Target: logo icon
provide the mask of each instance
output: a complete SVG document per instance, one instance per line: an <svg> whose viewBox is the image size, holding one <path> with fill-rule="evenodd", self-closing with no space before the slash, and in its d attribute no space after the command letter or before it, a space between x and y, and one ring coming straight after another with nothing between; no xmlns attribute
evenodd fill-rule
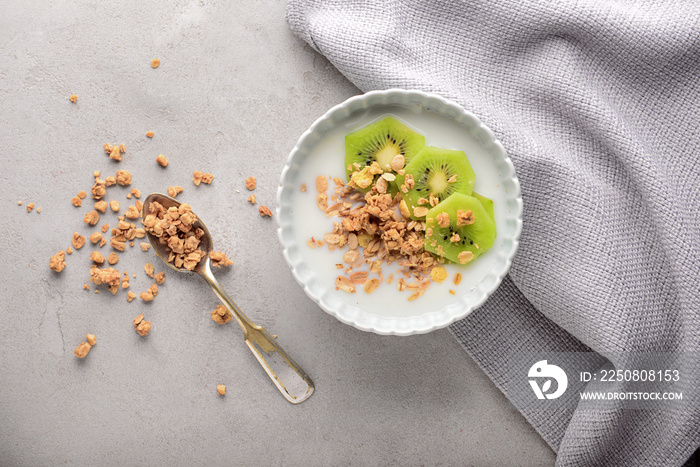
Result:
<svg viewBox="0 0 700 467"><path fill-rule="evenodd" d="M568 379L566 373L558 366L552 364L548 364L546 360L542 360L535 363L530 369L528 373L528 378L536 378L545 379L541 387L536 379L529 379L529 383L538 399L555 399L561 396L566 390L568 383ZM548 392L552 386L552 380L557 382L556 390L552 392Z"/></svg>

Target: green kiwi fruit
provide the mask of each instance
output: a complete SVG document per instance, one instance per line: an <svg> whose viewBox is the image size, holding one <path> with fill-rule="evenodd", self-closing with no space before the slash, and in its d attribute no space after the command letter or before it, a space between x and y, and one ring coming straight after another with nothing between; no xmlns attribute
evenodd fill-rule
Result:
<svg viewBox="0 0 700 467"><path fill-rule="evenodd" d="M403 198L407 205L411 217L416 220L423 220L426 215L420 215L420 211L424 212L433 206L425 201L429 201L431 192L438 199L438 203L455 193L462 193L468 195L472 194L475 178L475 174L464 152L455 150L444 149L430 146L425 146L406 166L404 175L397 176L396 181L398 187L406 186L407 191L401 188ZM414 183L413 188L406 184L406 178L410 173ZM416 215L416 208L427 208L418 210Z"/></svg>
<svg viewBox="0 0 700 467"><path fill-rule="evenodd" d="M466 264L485 252L493 245L497 233L495 223L478 198L460 193L455 193L430 210L426 216L426 227L425 250L431 252L448 260L460 264ZM467 225L460 221L459 211L467 215L471 210L471 215ZM449 218L449 224L445 227L439 226L441 218L446 213ZM455 233L459 236L458 240L453 236Z"/></svg>
<svg viewBox="0 0 700 467"><path fill-rule="evenodd" d="M345 158L345 167L347 179L350 180L351 173L356 170L355 163L359 164L360 170L376 161L384 171L391 171L390 164L393 158L399 154L403 155L407 164L425 145L424 136L392 117L386 117L345 136L346 151Z"/></svg>
<svg viewBox="0 0 700 467"><path fill-rule="evenodd" d="M479 200L482 205L491 218L491 219L495 221L494 212L494 205L492 200L476 192L474 192L470 195Z"/></svg>

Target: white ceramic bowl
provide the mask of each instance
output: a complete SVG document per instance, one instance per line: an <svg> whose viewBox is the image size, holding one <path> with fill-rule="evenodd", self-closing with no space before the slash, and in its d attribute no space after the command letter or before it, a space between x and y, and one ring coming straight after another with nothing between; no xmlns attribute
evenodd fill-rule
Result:
<svg viewBox="0 0 700 467"><path fill-rule="evenodd" d="M408 335L427 332L444 327L466 316L483 303L498 286L509 269L517 247L522 225L522 202L519 183L512 163L491 130L481 123L478 118L457 104L439 96L416 91L394 89L370 92L353 97L332 108L317 120L298 140L282 172L277 197L276 217L280 242L293 275L308 296L324 310L340 320L361 330L390 335ZM475 191L494 200L497 239L491 249L466 266L448 265L449 279L440 284L434 282L423 296L413 301L406 300L411 293L397 291L396 280L390 285L383 283L373 294L366 294L360 286L356 293L350 294L335 288L335 278L344 271L335 269L346 249L330 252L327 247L312 248L307 245L309 238L323 239L324 234L332 231L334 218L327 217L316 205L315 179L319 175L338 177L345 181L344 162L344 135L386 115L394 116L423 134L428 145L465 151L476 174ZM458 286L451 280L458 271L464 277ZM385 265L384 272L385 281L391 271ZM308 186L306 193L300 190L302 183Z"/></svg>

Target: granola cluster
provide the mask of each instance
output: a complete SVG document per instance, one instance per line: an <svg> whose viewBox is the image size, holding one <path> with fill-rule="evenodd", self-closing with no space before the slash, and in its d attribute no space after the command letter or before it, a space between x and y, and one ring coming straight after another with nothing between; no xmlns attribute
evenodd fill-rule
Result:
<svg viewBox="0 0 700 467"><path fill-rule="evenodd" d="M167 245L169 252L168 262L172 263L178 268L184 268L191 271L196 267L200 260L206 256L206 252L199 248L204 231L198 227L193 227L198 218L192 211L190 205L184 203L177 207L173 206L167 209L157 202L149 204L149 211L143 219L143 223L147 231L156 237L161 244Z"/></svg>
<svg viewBox="0 0 700 467"><path fill-rule="evenodd" d="M443 260L424 250L425 236L425 222L412 220L400 192L409 188L403 185L393 197L389 192L389 184L397 179L394 172L402 174L405 161L402 155L397 155L391 163L391 170L385 171L376 163L363 167L356 164L347 185L338 178L333 179L335 188L329 199L327 191L329 184L326 177L320 176L316 179L317 205L329 217L338 218L331 232L325 234L322 241L312 238L307 244L313 248L326 244L330 250L348 248L343 257L344 264L337 264L338 269L344 269L344 274L336 277L336 288L354 294L361 285L366 293L372 293L384 280L382 265L395 263L399 265L397 290L411 292L408 300L414 300L424 294L433 280L442 282L444 268L440 267ZM387 284L393 283L393 274L386 279ZM408 178L407 183L412 183L412 179ZM426 200L426 204L431 204L431 200Z"/></svg>

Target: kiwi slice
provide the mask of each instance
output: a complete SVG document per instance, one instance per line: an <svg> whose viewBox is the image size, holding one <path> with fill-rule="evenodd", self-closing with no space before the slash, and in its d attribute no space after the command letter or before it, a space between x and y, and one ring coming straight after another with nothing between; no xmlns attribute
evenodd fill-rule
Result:
<svg viewBox="0 0 700 467"><path fill-rule="evenodd" d="M426 145L424 136L392 117L386 117L345 136L346 153L345 158L346 179L350 180L351 173L357 169L354 164L358 163L360 169L371 165L374 161L385 171L391 171L390 163L396 155L403 154L406 164Z"/></svg>
<svg viewBox="0 0 700 467"><path fill-rule="evenodd" d="M467 264L490 248L494 243L496 236L496 225L478 198L460 193L455 193L430 210L426 217L426 227L425 250L431 252L448 260L460 264Z"/></svg>
<svg viewBox="0 0 700 467"><path fill-rule="evenodd" d="M495 221L494 212L494 205L492 200L476 192L474 192L470 195L479 200L482 205L491 218L491 219Z"/></svg>
<svg viewBox="0 0 700 467"><path fill-rule="evenodd" d="M430 202L432 194L438 203L455 193L462 193L468 195L472 194L475 178L475 174L464 152L455 150L444 149L430 146L426 146L405 166L405 174L397 176L396 180L397 186L401 187L402 196L407 205L411 217L416 220L425 219L425 213L433 206ZM405 181L410 174L413 181L413 186Z"/></svg>

